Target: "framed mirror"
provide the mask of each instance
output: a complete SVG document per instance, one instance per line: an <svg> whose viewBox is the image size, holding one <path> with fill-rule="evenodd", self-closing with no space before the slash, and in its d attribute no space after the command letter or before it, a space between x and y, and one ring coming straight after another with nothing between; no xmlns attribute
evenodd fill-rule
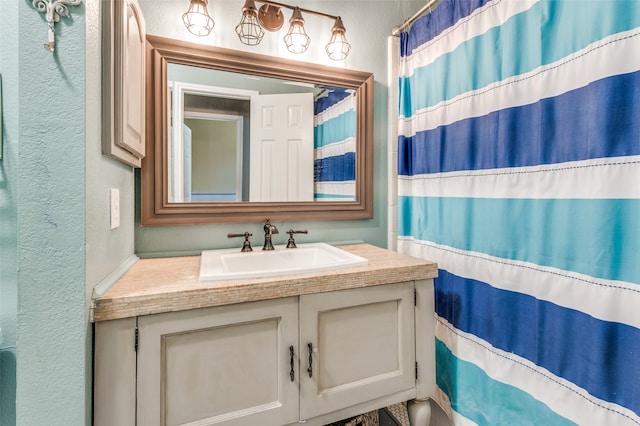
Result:
<svg viewBox="0 0 640 426"><path fill-rule="evenodd" d="M146 109L147 113L147 153L141 167L141 224L145 226L216 223L262 222L265 218L291 221L360 219L371 218L373 213L372 163L373 123L373 77L371 73L330 67L147 35Z"/></svg>

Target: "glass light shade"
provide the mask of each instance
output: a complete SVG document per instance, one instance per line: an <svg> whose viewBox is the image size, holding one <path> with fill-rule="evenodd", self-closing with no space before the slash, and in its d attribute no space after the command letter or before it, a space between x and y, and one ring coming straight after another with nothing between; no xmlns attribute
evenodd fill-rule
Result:
<svg viewBox="0 0 640 426"><path fill-rule="evenodd" d="M182 17L184 24L188 30L190 32L195 35L204 36L210 34L215 24L213 20L208 13L207 8L207 0L190 0L190 5L188 11L183 14Z"/></svg>
<svg viewBox="0 0 640 426"><path fill-rule="evenodd" d="M264 31L259 25L256 17L244 14L239 24L235 28L237 34L241 42L247 45L258 45L261 41L264 35Z"/></svg>
<svg viewBox="0 0 640 426"><path fill-rule="evenodd" d="M310 38L306 33L304 26L304 20L302 17L300 9L296 7L290 20L291 25L289 30L283 39L288 50L293 53L302 53L306 51L310 43Z"/></svg>
<svg viewBox="0 0 640 426"><path fill-rule="evenodd" d="M347 41L343 34L333 34L330 40L325 49L330 59L338 61L345 59L348 55L350 51L351 45Z"/></svg>
<svg viewBox="0 0 640 426"><path fill-rule="evenodd" d="M325 49L329 58L336 61L345 59L350 52L351 46L347 41L345 35L346 30L340 17L338 17L332 29L332 34L329 42L326 46Z"/></svg>

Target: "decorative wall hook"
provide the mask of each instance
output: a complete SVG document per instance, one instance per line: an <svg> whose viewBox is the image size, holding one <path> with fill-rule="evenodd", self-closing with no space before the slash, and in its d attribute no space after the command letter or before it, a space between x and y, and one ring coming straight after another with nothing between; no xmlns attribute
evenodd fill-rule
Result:
<svg viewBox="0 0 640 426"><path fill-rule="evenodd" d="M76 6L81 4L83 0L32 0L32 5L37 11L46 13L46 20L49 28L48 31L48 43L43 46L53 52L55 48L55 37L54 26L56 22L59 22L61 16L65 17L69 16L69 10L68 6Z"/></svg>

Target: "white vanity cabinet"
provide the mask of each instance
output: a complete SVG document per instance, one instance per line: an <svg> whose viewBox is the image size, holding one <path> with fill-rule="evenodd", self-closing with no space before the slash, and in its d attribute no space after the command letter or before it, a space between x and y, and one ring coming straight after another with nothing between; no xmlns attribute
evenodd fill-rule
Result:
<svg viewBox="0 0 640 426"><path fill-rule="evenodd" d="M407 262L410 266L385 269L370 260L370 266L345 273L258 281L254 283L234 282L204 286L191 278L197 260L188 258L163 260L172 268L168 278L153 288L142 288L150 271L162 271L162 260L151 259L94 304L95 337L94 380L94 426L142 426L205 425L246 426L323 425L403 401L410 401L410 418L416 426L428 426L428 399L435 391L435 365L433 321L433 278L436 264L423 262L397 257L398 263ZM384 257L383 249L374 249L373 254ZM406 278L394 283L393 276ZM179 266L189 263L182 272Z"/></svg>
<svg viewBox="0 0 640 426"><path fill-rule="evenodd" d="M180 425L281 426L305 421L309 424L323 424L366 411L368 402L388 400L387 405L415 397L416 379L414 281L370 287L143 316L137 317L137 327L130 330L131 339L124 345L137 345L135 369L124 375L136 377L136 420L129 423L141 426ZM106 321L97 332L97 340L103 340L110 331ZM110 419L96 419L96 424L116 424ZM349 410L360 405L360 410Z"/></svg>

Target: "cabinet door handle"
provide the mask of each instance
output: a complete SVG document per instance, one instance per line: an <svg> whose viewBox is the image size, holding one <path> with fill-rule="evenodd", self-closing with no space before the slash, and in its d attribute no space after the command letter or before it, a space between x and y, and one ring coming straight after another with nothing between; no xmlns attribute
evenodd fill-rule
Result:
<svg viewBox="0 0 640 426"><path fill-rule="evenodd" d="M309 352L308 366L307 371L310 378L312 377L312 358L313 348L312 343L308 343L308 354Z"/></svg>
<svg viewBox="0 0 640 426"><path fill-rule="evenodd" d="M290 378L291 382L294 382L295 378L294 365L294 347L292 346L289 347L290 359Z"/></svg>

